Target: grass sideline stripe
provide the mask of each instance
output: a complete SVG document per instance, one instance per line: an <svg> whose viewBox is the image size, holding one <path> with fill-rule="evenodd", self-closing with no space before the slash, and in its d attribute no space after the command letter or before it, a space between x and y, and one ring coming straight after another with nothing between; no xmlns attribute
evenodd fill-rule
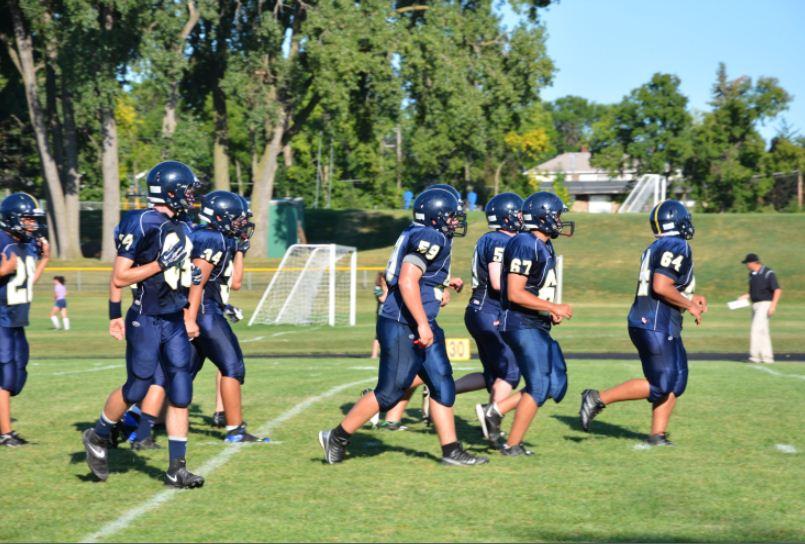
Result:
<svg viewBox="0 0 805 544"><path fill-rule="evenodd" d="M175 496L181 490L173 489L165 489L139 505L127 511L117 519L102 526L99 530L80 539L79 542L96 542L122 531L143 515L157 508ZM301 413L314 404L347 389L361 385L377 379L373 377L336 386L318 395L306 399L266 423L258 429L258 434L269 434L279 425ZM244 447L248 447L253 444L242 444L240 445L231 445L207 461L197 470L198 474L206 477L211 473L225 464Z"/></svg>

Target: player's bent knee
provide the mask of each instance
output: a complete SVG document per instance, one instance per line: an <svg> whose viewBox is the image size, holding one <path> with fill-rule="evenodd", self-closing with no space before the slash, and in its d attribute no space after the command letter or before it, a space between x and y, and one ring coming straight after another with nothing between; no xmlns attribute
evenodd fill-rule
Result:
<svg viewBox="0 0 805 544"><path fill-rule="evenodd" d="M169 401L175 406L181 408L186 408L192 402L192 378L189 372L184 371L174 374L167 390Z"/></svg>
<svg viewBox="0 0 805 544"><path fill-rule="evenodd" d="M130 405L140 402L146 395L150 387L154 383L152 378L145 379L134 376L131 376L122 387L122 392L124 400Z"/></svg>
<svg viewBox="0 0 805 544"><path fill-rule="evenodd" d="M245 366L242 360L238 364L228 365L225 367L220 369L222 376L230 378L235 379L242 385L244 384L245 380Z"/></svg>

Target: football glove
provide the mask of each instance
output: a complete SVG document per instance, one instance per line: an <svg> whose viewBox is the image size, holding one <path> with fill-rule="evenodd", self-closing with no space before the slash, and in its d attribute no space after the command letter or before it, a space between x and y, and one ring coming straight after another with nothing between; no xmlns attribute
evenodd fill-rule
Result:
<svg viewBox="0 0 805 544"><path fill-rule="evenodd" d="M200 285L202 281L202 272L200 268L193 264L191 266L191 279L193 285Z"/></svg>
<svg viewBox="0 0 805 544"><path fill-rule="evenodd" d="M237 307L227 304L224 308L224 316L229 319L232 323L236 323L243 319L243 313L241 309Z"/></svg>
<svg viewBox="0 0 805 544"><path fill-rule="evenodd" d="M162 252L157 259L161 270L165 270L179 265L183 263L186 257L186 249L184 243L178 243L169 249Z"/></svg>
<svg viewBox="0 0 805 544"><path fill-rule="evenodd" d="M244 256L245 256L247 252L250 248L250 239L246 238L248 239L240 239L237 244L237 251L243 252Z"/></svg>

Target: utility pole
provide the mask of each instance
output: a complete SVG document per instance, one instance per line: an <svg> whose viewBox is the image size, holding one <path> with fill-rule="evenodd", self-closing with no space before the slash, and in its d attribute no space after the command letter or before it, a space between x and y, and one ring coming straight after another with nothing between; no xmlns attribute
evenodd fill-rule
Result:
<svg viewBox="0 0 805 544"><path fill-rule="evenodd" d="M318 209L319 205L319 198L321 186L322 178L321 158L322 142L322 134L320 131L319 137L317 158L316 169L316 184L314 204L314 208Z"/></svg>
<svg viewBox="0 0 805 544"><path fill-rule="evenodd" d="M331 197L333 181L333 176L334 174L333 169L334 153L332 139L331 137L330 146L329 169L328 168L327 178L328 186L327 201L326 205L327 209L331 209Z"/></svg>

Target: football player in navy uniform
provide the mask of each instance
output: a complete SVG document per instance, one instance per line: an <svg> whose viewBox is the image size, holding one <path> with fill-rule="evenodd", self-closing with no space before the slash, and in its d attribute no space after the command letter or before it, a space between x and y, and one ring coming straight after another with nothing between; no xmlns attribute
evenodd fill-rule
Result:
<svg viewBox="0 0 805 544"><path fill-rule="evenodd" d="M15 447L28 443L11 426L11 398L21 392L27 380L27 365L29 357L29 348L24 328L29 325L29 314L33 293L33 286L40 277L49 259L50 253L49 245L43 234L43 226L39 222L45 215L34 198L25 193L14 193L5 198L0 205L0 446Z"/></svg>
<svg viewBox="0 0 805 544"><path fill-rule="evenodd" d="M612 388L601 391L591 389L583 390L580 411L581 426L588 432L592 421L610 403L631 400L646 399L652 404L652 418L651 433L646 442L652 446L671 446L666 430L677 398L685 392L688 376L687 355L681 338L682 314L686 309L693 316L698 326L708 307L705 297L693 293L695 286L693 258L688 240L693 238L695 230L690 213L682 203L674 200L666 200L657 205L650 213L649 221L656 240L643 252L635 297L628 316L629 335L640 356L644 377L630 380Z"/></svg>
<svg viewBox="0 0 805 544"><path fill-rule="evenodd" d="M226 422L226 442L253 442L264 441L246 431L241 408L241 387L245 378L244 358L237 339L226 319L230 290L239 290L242 282L244 257L250 242L247 234L248 211L239 195L226 191L213 191L202 198L200 210L198 216L200 224L192 233L193 250L192 255L193 264L200 269L200 283L190 286L189 307L185 317L188 334L193 340L193 375L197 374L206 358L210 359L221 373L220 388Z"/></svg>
<svg viewBox="0 0 805 544"><path fill-rule="evenodd" d="M319 432L319 441L324 451L326 463L334 464L343 460L350 437L378 411L387 411L401 399L418 374L429 387L431 415L442 447L442 462L451 465L474 465L486 463L488 459L467 453L457 441L452 406L455 399L455 386L445 346L444 333L435 320L439 311L443 292L449 277L452 237L461 226L458 214L458 202L450 192L440 189L424 191L414 202L414 222L402 232L394 248L386 269L389 292L377 322L377 336L381 345L380 364L378 382L374 390L362 396L336 429Z"/></svg>
<svg viewBox="0 0 805 544"><path fill-rule="evenodd" d="M500 330L503 338L513 352L525 382L508 439L501 449L503 455L515 456L532 454L523 444L524 437L539 408L550 398L559 403L563 398L567 388L567 377L565 361L559 345L549 334L552 326L572 317L572 310L569 305L554 302L557 283L555 268L556 259L552 240L563 234L571 237L575 229L573 222L562 222L561 215L568 210L559 197L551 193L539 192L528 197L524 202L522 211L524 231L510 239L504 250L500 293L502 311L500 321Z"/></svg>
<svg viewBox="0 0 805 544"><path fill-rule="evenodd" d="M130 405L142 401L155 381L160 365L165 378L165 388L169 403L166 422L168 434L170 464L164 480L166 485L183 488L201 487L204 478L187 471L186 458L188 426L188 406L192 398L191 348L184 320L184 310L187 304L186 290L192 282L190 257L191 243L186 234L186 226L178 218L192 206L197 180L190 168L179 162L165 161L150 170L147 177L148 199L153 208L126 213L117 228L117 255L113 267L109 301L110 334L117 339L126 338L127 381L110 394L95 426L84 431L83 441L90 470L102 482L109 477L108 449L111 430ZM136 283L137 287L132 305L123 320L119 289Z"/></svg>
<svg viewBox="0 0 805 544"><path fill-rule="evenodd" d="M476 411L484 437L496 445L500 437L501 414L496 403L510 396L520 380L520 372L514 355L499 333L500 301L500 282L504 251L507 244L522 228L522 212L523 198L513 193L501 193L490 199L485 208L488 226L492 230L478 238L472 260L472 279L473 291L464 316L465 325L475 341L484 372L468 374L456 381L457 394L486 388L490 395L490 403L476 405ZM514 399L515 406L520 399Z"/></svg>

